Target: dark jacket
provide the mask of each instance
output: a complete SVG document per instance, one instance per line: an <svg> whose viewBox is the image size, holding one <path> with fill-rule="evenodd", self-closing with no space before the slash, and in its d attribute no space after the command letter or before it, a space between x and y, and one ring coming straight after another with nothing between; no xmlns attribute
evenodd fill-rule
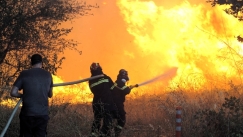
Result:
<svg viewBox="0 0 243 137"><path fill-rule="evenodd" d="M125 97L126 95L130 93L131 89L127 86L126 87L125 83L120 80L116 80L114 84L111 88L112 96L115 104L118 110L121 111L125 113L124 107Z"/></svg>
<svg viewBox="0 0 243 137"><path fill-rule="evenodd" d="M108 76L104 74L104 77L99 78L95 79L89 81L89 87L94 96L93 99L93 105L97 103L100 103L101 102L107 105L108 105L109 110L110 109L112 109L113 101L111 93L110 88L113 84L113 83L112 79Z"/></svg>

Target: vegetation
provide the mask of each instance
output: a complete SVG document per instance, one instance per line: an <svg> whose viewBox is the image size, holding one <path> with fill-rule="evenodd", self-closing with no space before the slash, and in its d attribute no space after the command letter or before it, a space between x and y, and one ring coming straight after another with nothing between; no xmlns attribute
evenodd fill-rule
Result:
<svg viewBox="0 0 243 137"><path fill-rule="evenodd" d="M62 52L66 49L71 49L75 50L81 54L81 52L76 47L78 43L72 40L66 39L63 37L68 34L72 31L72 27L66 28L62 28L62 23L65 22L70 21L78 17L87 15L91 15L90 10L93 8L97 8L98 6L89 5L84 2L79 3L75 0L20 0L22 1L14 0L0 0L0 70L0 87L5 87L0 89L0 97L3 97L3 93L18 75L21 70L26 69L30 67L30 56L34 53L38 53L44 56L44 68L55 74L55 73L62 63L64 57L60 56Z"/></svg>
<svg viewBox="0 0 243 137"><path fill-rule="evenodd" d="M151 89L148 91L142 88L132 92L128 97L125 106L127 113L127 121L125 128L122 132L122 136L127 137L171 137L175 136L175 124L176 106L182 106L182 136L187 137L233 137L242 136L243 129L242 124L243 117L242 113L243 109L242 94L243 89L242 85L233 85L231 82L228 90L219 88L205 89L200 91L192 88L189 90L181 88L171 89ZM6 103L0 103L0 132L4 128L16 102L3 96L4 91L9 90L9 86L13 81L20 71L29 67L29 58L32 53L39 52L44 56L44 67L54 74L60 66L64 57L57 56L67 48L81 52L75 48L78 43L72 40L67 40L62 37L71 32L72 28L61 28L61 22L69 21L79 16L90 15L89 10L98 6L85 5L87 3L78 3L73 0L54 0L50 1L40 0L24 0L20 1L12 0L0 1L1 18L0 29L0 99ZM93 115L91 104L87 102L75 104L69 100L63 100L60 96L50 100L50 120L48 126L48 137L85 137L89 136ZM19 109L4 137L17 137L19 130L19 121L18 116L20 110ZM217 0L219 1L212 1L213 6L216 4L229 4L230 1ZM80 96L72 94L72 90L70 87L69 96ZM232 0L232 5L231 10L239 9L234 7ZM140 94L145 92L154 94ZM82 87L80 87L80 93L82 93ZM240 64L235 67L240 68ZM241 20L240 16L236 16Z"/></svg>
<svg viewBox="0 0 243 137"><path fill-rule="evenodd" d="M182 106L182 136L191 137L234 137L241 136L242 128L242 119L243 117L242 112L243 104L242 87L233 85L229 90L217 89L201 91L193 91L191 88L190 91L184 89L172 90L152 89L148 91L141 87L137 91L133 91L128 97L125 104L127 115L127 123L122 133L122 137L175 137L175 126L176 106ZM48 126L48 137L65 137L69 136L78 137L87 137L90 132L91 125L93 118L92 108L90 103L71 104L68 99L66 100L57 97L50 101L50 120ZM13 109L5 106L0 106L0 121L0 130L2 130L6 123L9 116ZM14 137L18 135L19 127L18 112L15 117L8 130L5 137ZM151 95L146 94L142 95L141 92L151 92L156 91Z"/></svg>
<svg viewBox="0 0 243 137"><path fill-rule="evenodd" d="M237 18L241 21L243 20L243 15L242 17L243 9L243 1L241 0L209 0L206 2L210 2L212 6L219 5L230 5L230 7L225 9L225 12L231 15L232 15Z"/></svg>
<svg viewBox="0 0 243 137"><path fill-rule="evenodd" d="M224 11L228 14L232 15L236 18L240 20L238 21L243 21L243 1L241 0L207 0L207 2L211 3L212 6L221 5L230 5L230 7L225 9ZM239 35L238 34L237 39L239 42L243 42L243 37Z"/></svg>
<svg viewBox="0 0 243 137"><path fill-rule="evenodd" d="M225 98L225 103L223 103L221 108L218 109L220 110L209 110L211 109L200 110L196 113L195 117L197 121L201 123L201 126L195 127L200 135L207 137L208 136L221 136L238 137L243 136L243 128L242 124L243 120L242 113L243 107L241 103L240 105L240 99L235 97L228 97L230 98Z"/></svg>

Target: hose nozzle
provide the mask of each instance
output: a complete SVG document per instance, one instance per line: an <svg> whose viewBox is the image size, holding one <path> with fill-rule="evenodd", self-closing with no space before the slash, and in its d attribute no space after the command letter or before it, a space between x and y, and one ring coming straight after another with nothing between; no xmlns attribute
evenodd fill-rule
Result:
<svg viewBox="0 0 243 137"><path fill-rule="evenodd" d="M129 86L130 89L132 89L139 86L140 85L137 84Z"/></svg>

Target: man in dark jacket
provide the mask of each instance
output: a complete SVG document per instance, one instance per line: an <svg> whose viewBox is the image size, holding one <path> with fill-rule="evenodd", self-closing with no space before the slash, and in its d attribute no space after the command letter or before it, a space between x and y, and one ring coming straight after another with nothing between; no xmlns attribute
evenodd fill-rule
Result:
<svg viewBox="0 0 243 137"><path fill-rule="evenodd" d="M22 98L22 106L21 111L19 116L20 120L20 137L46 137L47 129L47 125L49 118L48 102L48 98L51 98L53 94L52 92L53 84L52 75L47 71L43 69L42 68L42 59L41 55L37 54L34 54L31 58L31 62L32 68L27 70L23 70L18 77L14 83L10 94L13 97ZM23 90L23 94L22 94L17 91L22 90Z"/></svg>
<svg viewBox="0 0 243 137"><path fill-rule="evenodd" d="M113 84L113 82L111 78L103 73L101 66L100 67L99 63L92 63L90 67L91 74L92 78L94 76L103 74L105 76L100 78L94 79L89 81L89 87L94 96L93 99L92 105L94 116L94 120L92 126L91 135L89 136L93 137L102 136L100 137L106 136L110 136L110 132L112 123L112 118L111 111L114 110L114 106L111 93L110 88ZM102 128L101 125L101 121L103 117L103 123Z"/></svg>
<svg viewBox="0 0 243 137"><path fill-rule="evenodd" d="M120 134L126 122L126 113L124 108L125 96L130 93L131 89L135 87L138 87L138 85L128 87L127 85L126 87L126 82L129 80L128 73L125 69L121 69L118 74L117 79L114 84L111 88L112 95L115 105L116 110L114 116L115 119L117 119L117 125L115 127L115 136L118 137Z"/></svg>

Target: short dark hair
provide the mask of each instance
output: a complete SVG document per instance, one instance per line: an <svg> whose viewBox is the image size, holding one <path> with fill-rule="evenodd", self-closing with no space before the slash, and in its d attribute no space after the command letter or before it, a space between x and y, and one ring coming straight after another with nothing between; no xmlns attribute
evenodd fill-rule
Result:
<svg viewBox="0 0 243 137"><path fill-rule="evenodd" d="M31 64L32 66L38 63L41 63L42 61L42 56L39 54L34 54L33 56L32 54L31 60Z"/></svg>

